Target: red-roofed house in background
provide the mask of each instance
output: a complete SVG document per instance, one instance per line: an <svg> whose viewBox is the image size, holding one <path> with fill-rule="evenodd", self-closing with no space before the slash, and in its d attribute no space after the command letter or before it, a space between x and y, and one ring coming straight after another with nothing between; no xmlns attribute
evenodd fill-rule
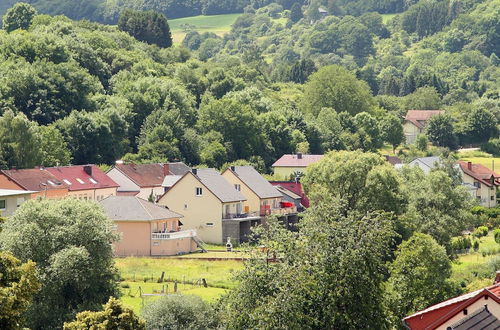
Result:
<svg viewBox="0 0 500 330"><path fill-rule="evenodd" d="M292 192L301 197L301 198L300 202L303 207L308 208L309 206L309 201L307 197L303 191L302 188L300 181L270 181L270 182L273 186L280 187L284 188Z"/></svg>
<svg viewBox="0 0 500 330"><path fill-rule="evenodd" d="M500 272L497 272L494 284L479 290L450 299L435 305L431 306L426 309L406 317L402 320L405 326L412 330L429 330L436 329L443 330L496 329L500 328Z"/></svg>
<svg viewBox="0 0 500 330"><path fill-rule="evenodd" d="M415 142L417 135L423 132L425 128L427 122L431 117L437 115L445 113L443 110L408 110L408 111L404 119L403 128L404 134L406 138L406 144L412 144Z"/></svg>
<svg viewBox="0 0 500 330"><path fill-rule="evenodd" d="M32 200L38 197L43 197L49 199L54 199L65 198L68 194L69 186L57 178L45 169L41 168L37 168L33 169L20 169L2 170L0 173L0 189L9 189L31 191L35 191L31 195Z"/></svg>
<svg viewBox="0 0 500 330"><path fill-rule="evenodd" d="M313 155L298 153L296 154L285 154L272 165L275 175L280 177L285 180L301 176L305 171L308 166L322 159L324 155Z"/></svg>
<svg viewBox="0 0 500 330"><path fill-rule="evenodd" d="M476 196L481 206L490 207L496 207L497 203L496 197L498 186L500 186L500 175L480 164L473 164L472 162L458 161L460 171L462 175L462 179L463 183L472 185L477 188Z"/></svg>
<svg viewBox="0 0 500 330"><path fill-rule="evenodd" d="M67 166L46 168L46 170L69 187L68 196L86 200L94 200L99 201L107 197L116 195L118 184L109 177L95 165L76 165L72 166Z"/></svg>

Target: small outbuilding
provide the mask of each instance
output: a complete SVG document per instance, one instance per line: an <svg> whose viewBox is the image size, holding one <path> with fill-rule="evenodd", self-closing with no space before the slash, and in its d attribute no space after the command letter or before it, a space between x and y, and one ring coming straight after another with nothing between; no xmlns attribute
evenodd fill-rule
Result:
<svg viewBox="0 0 500 330"><path fill-rule="evenodd" d="M100 203L108 217L115 222L115 231L120 233L121 237L120 241L114 244L115 255L120 256L164 256L182 254L192 252L197 249L198 241L195 230L180 230L182 215L174 212L164 207L155 204L135 196L112 196L103 199Z"/></svg>

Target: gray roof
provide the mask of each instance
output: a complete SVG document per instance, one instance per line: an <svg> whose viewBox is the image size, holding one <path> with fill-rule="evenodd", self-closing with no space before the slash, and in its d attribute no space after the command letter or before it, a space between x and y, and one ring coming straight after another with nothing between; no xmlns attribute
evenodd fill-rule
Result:
<svg viewBox="0 0 500 330"><path fill-rule="evenodd" d="M21 190L1 189L0 189L0 197L14 196L21 195L37 193L35 192L37 191Z"/></svg>
<svg viewBox="0 0 500 330"><path fill-rule="evenodd" d="M251 166L234 166L229 169L234 172L241 180L243 182L256 194L261 198L276 198L284 196L273 186L260 174Z"/></svg>
<svg viewBox="0 0 500 330"><path fill-rule="evenodd" d="M419 161L424 164L430 168L434 168L435 167L441 163L441 161L440 157L432 156L431 157L427 157L417 158L408 164L412 165L416 162Z"/></svg>
<svg viewBox="0 0 500 330"><path fill-rule="evenodd" d="M174 163L168 163L169 169L169 171L172 175L181 176L190 171L191 171L191 168L185 164L181 162L176 162Z"/></svg>
<svg viewBox="0 0 500 330"><path fill-rule="evenodd" d="M196 175L201 182L223 203L241 201L243 201L247 199L229 183L219 172L214 169L210 168L204 168L202 169L197 169L197 174Z"/></svg>
<svg viewBox="0 0 500 330"><path fill-rule="evenodd" d="M286 195L293 199L301 200L303 198L290 190L285 188L279 185L278 185L274 187L284 195Z"/></svg>
<svg viewBox="0 0 500 330"><path fill-rule="evenodd" d="M112 220L117 221L148 221L169 219L182 217L183 216L167 209L135 196L110 196L100 201L100 203L105 211L106 215Z"/></svg>
<svg viewBox="0 0 500 330"><path fill-rule="evenodd" d="M166 175L164 179L162 185L162 187L166 187L170 188L171 187L178 181L182 178L182 175Z"/></svg>
<svg viewBox="0 0 500 330"><path fill-rule="evenodd" d="M488 310L487 306L483 306L476 311L465 317L454 324L448 327L448 329L457 330L492 330L500 328L500 321Z"/></svg>

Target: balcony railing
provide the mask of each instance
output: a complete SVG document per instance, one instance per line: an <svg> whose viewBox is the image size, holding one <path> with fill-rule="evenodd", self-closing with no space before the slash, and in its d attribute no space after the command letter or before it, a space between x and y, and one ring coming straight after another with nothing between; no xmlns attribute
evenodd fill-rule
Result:
<svg viewBox="0 0 500 330"><path fill-rule="evenodd" d="M195 230L186 230L177 232L161 233L151 233L151 238L154 239L159 239L163 240L176 239L194 237L197 235Z"/></svg>
<svg viewBox="0 0 500 330"><path fill-rule="evenodd" d="M271 207L271 205L262 205L261 207L260 214L261 216L272 215L283 215L297 212L296 206L293 204L288 202L284 203L280 203L280 207L274 208L276 207Z"/></svg>
<svg viewBox="0 0 500 330"><path fill-rule="evenodd" d="M259 214L256 212L251 212L247 213L240 213L242 214L236 213L224 213L222 216L223 219L242 219L250 217L259 217Z"/></svg>

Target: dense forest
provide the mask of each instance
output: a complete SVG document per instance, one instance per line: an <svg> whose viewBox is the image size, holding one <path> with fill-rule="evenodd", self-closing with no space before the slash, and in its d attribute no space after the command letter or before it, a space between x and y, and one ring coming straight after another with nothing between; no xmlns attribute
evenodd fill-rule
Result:
<svg viewBox="0 0 500 330"><path fill-rule="evenodd" d="M93 163L111 164L121 158L131 161L181 160L189 164L217 167L239 160L249 162L264 172L283 153L304 152L321 153L331 150L354 150L375 151L385 143L395 147L402 144L401 118L408 109L445 109L447 114L436 119L426 137L435 145L452 149L465 145L476 145L490 141L489 147L498 153L497 123L500 118L499 79L500 0L453 0L412 2L386 1L333 1L323 4L319 0L303 6L301 2L245 4L244 12L225 36L189 31L181 45L171 46L169 27L156 13L137 14L135 26L111 26L85 20L74 21L66 17L37 14L34 8L22 12L24 24L18 24L12 12L0 33L0 127L0 141L5 147L1 149L0 162L3 167ZM42 11L57 13L59 9L48 10L41 0L33 3ZM403 12L388 18L371 10ZM157 27L139 22L149 20L163 24L155 32L147 31ZM166 42L156 42L145 37L149 34L164 37ZM322 15L318 8L325 8L336 15Z"/></svg>

